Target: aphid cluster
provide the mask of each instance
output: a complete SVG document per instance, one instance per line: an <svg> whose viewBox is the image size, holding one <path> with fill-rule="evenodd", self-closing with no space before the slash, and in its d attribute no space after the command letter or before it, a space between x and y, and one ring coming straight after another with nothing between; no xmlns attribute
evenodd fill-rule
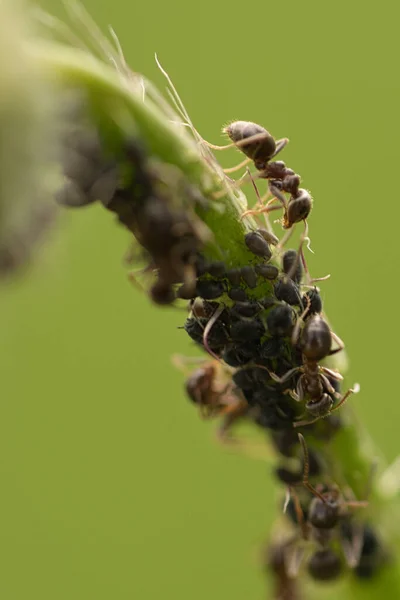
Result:
<svg viewBox="0 0 400 600"><path fill-rule="evenodd" d="M103 143L95 129L85 122L66 133L62 158L64 185L60 187L56 199L61 204L72 207L82 207L99 200L103 206L117 215L118 219L132 234L141 247L141 258L148 262L144 272L157 277L150 287L150 297L157 304L171 304L176 298L176 284L183 284L180 294L192 297L196 294L196 277L201 273L200 252L208 235L207 229L195 214L195 207L200 203L204 209L208 204L198 190L193 188L175 167L161 164L154 159L150 160L141 142L134 138L127 139L112 159L105 152ZM210 298L220 297L222 291L217 283L212 290L209 283ZM199 287L208 283L197 282Z"/></svg>
<svg viewBox="0 0 400 600"><path fill-rule="evenodd" d="M297 258L297 251L289 250L282 255L282 272L275 265L267 264L272 254L264 232L259 230L246 235L244 241L247 246L255 255L264 257L263 264L246 266L239 269L226 269L222 263L203 264L203 269L210 278L197 280L196 297L191 302L191 314L185 324L186 331L195 342L203 346L213 357L221 360L232 369L232 379L245 398L249 406L249 412L258 424L274 430L290 429L298 425L308 424L328 415L346 400L351 391L342 397L334 386L342 379L339 373L319 364L324 358L340 350L342 346L333 349L334 340L338 339L321 315L322 303L318 290L314 287L303 294L301 290L302 268L298 261L291 278L287 276ZM261 281L270 282L273 292L268 287L265 297L252 298L251 292Z"/></svg>

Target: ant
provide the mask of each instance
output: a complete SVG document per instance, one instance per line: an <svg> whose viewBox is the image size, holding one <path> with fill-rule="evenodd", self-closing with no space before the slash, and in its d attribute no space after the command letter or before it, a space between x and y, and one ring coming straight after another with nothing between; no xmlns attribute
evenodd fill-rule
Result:
<svg viewBox="0 0 400 600"><path fill-rule="evenodd" d="M231 168L223 170L226 173L232 173L253 162L258 171L265 172L268 164L289 142L288 138L284 138L277 140L263 127L253 122L241 121L234 121L222 130L232 141L232 143L222 146L212 144L203 140L209 148L216 150L223 150L235 147L241 150L247 157L242 163Z"/></svg>
<svg viewBox="0 0 400 600"><path fill-rule="evenodd" d="M300 402L307 399L305 407L307 412L314 418L310 421L300 421L295 423L293 427L298 427L311 424L339 409L347 400L350 395L359 391L358 386L351 388L342 396L334 389L327 377L339 381L343 379L339 373L319 364L321 360L344 349L344 343L330 329L325 320L318 314L309 315L303 328L300 333L300 326L305 316L309 311L309 304L298 320L292 334L292 345L299 344L302 354L303 365L287 371L282 378L273 373L269 373L272 379L281 384L286 382L296 373L301 373L296 389L289 392L294 399ZM333 339L340 347L333 349L331 348ZM340 400L334 407L334 398Z"/></svg>
<svg viewBox="0 0 400 600"><path fill-rule="evenodd" d="M241 215L241 219L247 216L264 214L266 230L258 230L259 232L265 231L264 237L269 243L273 243L279 252L284 247L290 238L293 232L293 226L300 221L304 221L304 231L300 239L299 247L291 261L291 269L286 271L289 279L295 274L298 269L304 269L308 285L316 281L328 279L330 275L320 278L311 278L307 265L303 250L304 243L307 242L309 250L310 240L308 234L308 226L307 219L312 207L312 198L308 191L299 188L300 181L300 177L294 173L291 169L287 169L282 162L278 161L273 165L284 165L274 174L283 176L283 181L274 179L269 186L270 191L266 196L261 197L253 176L248 169L248 175L255 191L257 198L257 205L252 209L247 210ZM289 230L280 242L273 233L272 226L268 217L269 213L282 207L284 208L284 215L282 220L283 228ZM263 203L271 191L274 196L264 207ZM285 197L283 191L292 193L288 202ZM281 204L272 206L271 205L277 198ZM291 173L286 176L285 171Z"/></svg>
<svg viewBox="0 0 400 600"><path fill-rule="evenodd" d="M221 362L213 360L205 362L190 374L185 383L185 389L188 396L199 408L200 414L204 419L211 419L216 417L223 416L223 420L218 429L218 437L220 441L227 442L229 438L228 434L234 423L246 414L248 410L248 404L244 399L240 391L234 384L228 375L227 369L223 367ZM174 363L181 369L185 361L180 356L174 356Z"/></svg>
<svg viewBox="0 0 400 600"><path fill-rule="evenodd" d="M316 579L325 580L336 578L342 570L342 563L340 557L330 546L335 537L339 535L347 563L352 568L357 567L360 559L363 542L363 527L358 533L355 527L351 542L342 535L341 525L345 524L350 517L349 508L360 508L368 506L368 501L346 500L337 486L332 485L328 486L320 485L313 487L309 481L310 466L308 449L304 437L298 433L298 438L302 448L304 459L304 467L302 484L313 496L307 510L307 517L305 518L303 509L293 485L289 486L289 498L285 504L285 511L291 496L293 500L296 518L301 530L303 539L315 541L320 548L311 556L308 566L309 573ZM304 551L296 558L302 558Z"/></svg>

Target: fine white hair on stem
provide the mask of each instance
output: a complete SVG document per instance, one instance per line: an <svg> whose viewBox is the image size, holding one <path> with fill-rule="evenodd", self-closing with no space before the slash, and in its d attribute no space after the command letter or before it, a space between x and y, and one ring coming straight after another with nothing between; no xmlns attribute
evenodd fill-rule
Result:
<svg viewBox="0 0 400 600"><path fill-rule="evenodd" d="M178 112L191 130L193 136L199 145L201 153L208 163L223 181L227 181L226 175L211 151L205 143L203 138L194 126L175 86L166 70L164 69L159 60L157 54L155 54L155 59L158 67L168 82L167 92L171 100L175 106Z"/></svg>
<svg viewBox="0 0 400 600"><path fill-rule="evenodd" d="M59 19L50 14L38 7L33 7L32 14L36 21L48 29L59 35L61 39L76 47L86 51L89 50L87 46L71 29L71 28Z"/></svg>
<svg viewBox="0 0 400 600"><path fill-rule="evenodd" d="M84 34L89 34L94 49L102 58L106 57L114 66L118 72L123 72L123 64L120 63L120 59L118 55L111 44L103 34L100 29L83 6L78 0L64 0L64 7L71 20L79 26Z"/></svg>

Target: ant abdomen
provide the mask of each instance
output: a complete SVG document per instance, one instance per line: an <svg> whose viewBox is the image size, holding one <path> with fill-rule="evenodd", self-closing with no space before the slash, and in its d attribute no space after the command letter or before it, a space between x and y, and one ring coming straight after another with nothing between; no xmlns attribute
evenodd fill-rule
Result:
<svg viewBox="0 0 400 600"><path fill-rule="evenodd" d="M341 574L343 567L342 562L338 554L331 549L327 548L328 549L319 550L313 554L308 564L308 573L316 580L325 581L335 579Z"/></svg>
<svg viewBox="0 0 400 600"><path fill-rule="evenodd" d="M240 149L245 155L253 160L256 168L263 171L265 164L274 156L276 149L276 145L275 140L271 134L263 127L253 122L239 121L235 121L227 126L224 131L235 144L240 143ZM246 144L242 142L248 138L252 138L259 135L259 139L253 140Z"/></svg>
<svg viewBox="0 0 400 600"><path fill-rule="evenodd" d="M331 396L325 393L317 400L311 400L306 403L306 409L309 414L314 417L322 417L328 414L331 410L334 402Z"/></svg>

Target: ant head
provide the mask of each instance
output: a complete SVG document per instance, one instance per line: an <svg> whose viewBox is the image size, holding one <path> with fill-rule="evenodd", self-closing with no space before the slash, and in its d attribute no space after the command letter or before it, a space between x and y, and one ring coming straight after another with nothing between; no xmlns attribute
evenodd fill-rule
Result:
<svg viewBox="0 0 400 600"><path fill-rule="evenodd" d="M332 342L332 338L329 326L320 315L317 314L308 319L304 327L300 341L301 350L308 360L319 361L326 357L330 351Z"/></svg>
<svg viewBox="0 0 400 600"><path fill-rule="evenodd" d="M188 378L185 383L186 392L189 397L194 403L199 404L203 403L207 393L211 390L216 371L214 363L209 363L195 370Z"/></svg>
<svg viewBox="0 0 400 600"><path fill-rule="evenodd" d="M325 499L325 503L318 497L313 498L309 510L309 521L314 528L321 529L331 529L335 527L339 519L339 504L333 495L327 493L324 497Z"/></svg>
<svg viewBox="0 0 400 600"><path fill-rule="evenodd" d="M308 218L312 208L312 199L310 194L304 189L299 189L297 196L291 196L284 216L283 229L290 229L294 224L299 222Z"/></svg>

